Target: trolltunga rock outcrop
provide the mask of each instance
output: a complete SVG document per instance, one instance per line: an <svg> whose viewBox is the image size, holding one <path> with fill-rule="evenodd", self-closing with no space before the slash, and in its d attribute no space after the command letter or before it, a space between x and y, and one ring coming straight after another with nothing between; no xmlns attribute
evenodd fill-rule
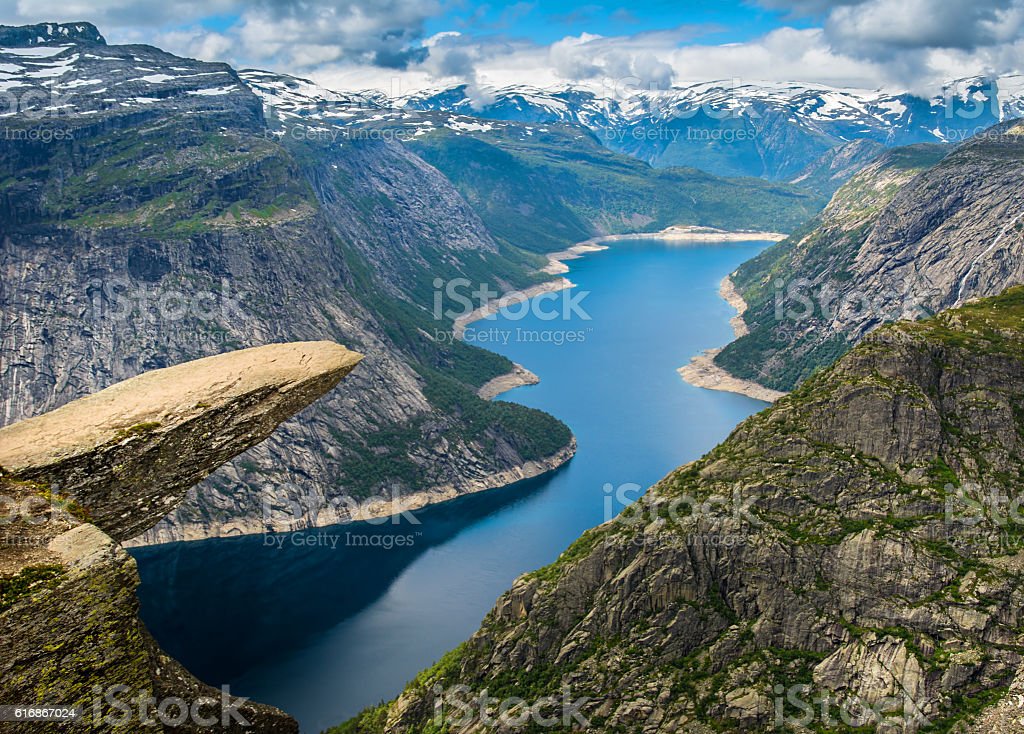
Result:
<svg viewBox="0 0 1024 734"><path fill-rule="evenodd" d="M88 731L135 730L150 718L146 730L269 732L287 734L299 731L296 721L276 708L240 699L204 684L159 648L138 617L136 563L118 542L152 526L183 499L187 490L226 460L263 440L279 424L329 391L358 364L362 356L332 342L303 342L265 346L216 356L141 375L47 414L0 429L0 491L6 522L0 552L0 701L26 705L63 704L81 707ZM51 723L6 723L4 732L50 731ZM172 706L159 707L169 701L181 701L188 711Z"/></svg>
<svg viewBox="0 0 1024 734"><path fill-rule="evenodd" d="M0 429L0 467L19 478L45 483L52 490L77 502L86 510L92 523L116 540L125 541L150 528L181 502L188 490L223 463L265 439L277 425L332 389L360 361L361 356L330 341L275 344L237 351L148 372L34 418Z"/></svg>

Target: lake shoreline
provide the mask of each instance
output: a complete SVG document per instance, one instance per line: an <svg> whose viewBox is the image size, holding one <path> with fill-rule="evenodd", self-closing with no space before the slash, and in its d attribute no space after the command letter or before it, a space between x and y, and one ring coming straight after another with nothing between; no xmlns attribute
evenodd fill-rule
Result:
<svg viewBox="0 0 1024 734"><path fill-rule="evenodd" d="M478 396L485 400L492 400L503 393L519 387L537 384L540 382L540 378L518 363L513 363L513 370L505 374L493 378L479 388L477 392Z"/></svg>
<svg viewBox="0 0 1024 734"><path fill-rule="evenodd" d="M677 370L684 381L693 386L708 389L737 393L768 403L773 403L788 393L771 389L753 381L736 377L715 363L714 359L725 346L706 350L691 358L691 362ZM736 339L746 335L750 332L742 316L748 305L737 290L729 275L720 282L719 295L736 310L736 314L729 319Z"/></svg>
<svg viewBox="0 0 1024 734"><path fill-rule="evenodd" d="M657 239L672 242L690 242L697 243L720 242L769 241L777 242L785 239L789 236L783 233L747 230L721 230L716 228L686 225L684 226L670 226L658 232L650 233L604 235L581 242L576 246L599 246L603 243L637 239Z"/></svg>
<svg viewBox="0 0 1024 734"><path fill-rule="evenodd" d="M605 243L641 239L654 239L679 243L735 242L752 241L780 241L786 238L787 234L746 230L726 230L690 225L669 227L654 233L620 234L598 236L577 243L564 250L546 254L548 262L539 272L551 275L563 275L571 270L565 262L608 249ZM719 350L709 350L694 358L689 366L678 369L684 380L699 387L737 392L771 403L783 394L749 381L744 381L734 377L714 364L713 357ZM562 277L517 291L511 291L454 320L453 329L454 338L462 340L467 326L477 321L496 315L500 310L543 294L576 287L568 278ZM503 393L515 388L539 383L541 379L518 363L509 373L495 377L479 389L478 395L490 401ZM727 277L722 284L728 280L731 290L728 296L720 290L721 296L739 311L730 321L736 337L747 334L741 313L747 306ZM690 379L701 381L699 385Z"/></svg>
<svg viewBox="0 0 1024 734"><path fill-rule="evenodd" d="M436 485L390 499L362 503L350 514L340 515L333 511L330 505L323 507L313 521L306 520L268 523L258 518L234 522L230 525L216 527L213 534L193 534L186 529L172 539L144 534L123 543L126 548L139 548L284 533L292 533L338 527L350 527L358 523L377 521L449 502L466 496L497 489L502 489L522 481L543 476L560 468L574 457L577 451L577 442L574 435L567 444L550 455L536 459L528 459L516 466L459 484Z"/></svg>

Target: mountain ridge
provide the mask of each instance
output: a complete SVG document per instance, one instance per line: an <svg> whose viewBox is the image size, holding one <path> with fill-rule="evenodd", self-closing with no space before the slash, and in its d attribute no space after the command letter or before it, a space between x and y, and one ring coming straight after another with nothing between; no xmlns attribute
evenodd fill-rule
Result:
<svg viewBox="0 0 1024 734"><path fill-rule="evenodd" d="M400 697L332 730L332 734L409 734L430 729L470 733L499 714L472 703L485 688L492 702L575 701L589 728L597 732L771 731L783 726L840 731L948 731L992 710L1010 687L1024 680L1019 599L1024 592L1018 524L1003 522L988 505L975 508L982 486L1010 494L1024 467L1024 424L1016 407L1024 375L1024 286L923 321L892 324L873 332L846 356L743 424L708 455L671 473L621 515L587 532L548 567L524 575L500 598L472 638L415 679ZM810 700L832 702L818 713ZM515 730L499 718L498 731Z"/></svg>
<svg viewBox="0 0 1024 734"><path fill-rule="evenodd" d="M1024 280L1020 259L1019 203L1015 186L1024 158L1024 126L1009 120L951 149L915 146L890 149L839 189L823 212L801 231L738 268L731 280L748 304L744 317L751 332L728 345L715 359L717 364L739 377L751 379L775 389L788 390L819 367L826 365L879 324L901 318L919 318L962 303L968 298L990 296Z"/></svg>

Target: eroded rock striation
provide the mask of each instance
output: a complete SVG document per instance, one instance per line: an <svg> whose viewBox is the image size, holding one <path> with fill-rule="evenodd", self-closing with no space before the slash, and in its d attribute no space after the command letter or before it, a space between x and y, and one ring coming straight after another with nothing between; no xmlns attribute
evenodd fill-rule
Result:
<svg viewBox="0 0 1024 734"><path fill-rule="evenodd" d="M446 177L399 144L370 136L350 136L319 121L279 120L230 66L182 58L145 45L108 45L85 24L45 24L40 28L1 28L0 63L23 111L5 117L0 160L0 426L40 414L144 372L232 350L281 342L331 339L368 355L359 370L314 408L283 424L268 440L222 467L141 540L160 542L264 530L267 523L279 530L350 520L354 506L384 508L395 497L425 503L499 485L501 478L556 464L571 444L571 431L553 417L520 405L484 402L475 396L481 385L513 368L507 359L450 339L452 322L431 312L435 279L462 279L499 290L534 282L532 257L496 242ZM343 117L360 110L356 100L335 106ZM285 509L279 514L263 514L266 505Z"/></svg>
<svg viewBox="0 0 1024 734"><path fill-rule="evenodd" d="M436 725L441 710L451 732L481 731L479 709L454 705L469 692L536 701L550 695L584 700L581 710L595 732L826 731L951 731L974 718L1020 732L1010 715L1017 699L1000 702L1015 683L1024 653L1024 560L1021 525L1007 516L1024 475L1024 287L918 322L903 322L876 330L836 364L739 426L729 438L705 457L670 474L617 518L586 533L551 566L523 576L500 598L474 637L418 677L396 702L365 713L339 731L415 733Z"/></svg>
<svg viewBox="0 0 1024 734"><path fill-rule="evenodd" d="M143 374L54 411L0 430L0 494L9 513L0 550L0 637L5 645L0 665L0 701L21 704L67 704L81 707L89 731L112 731L116 726L141 727L146 715L155 719L158 730L206 731L298 732L296 721L276 709L237 698L201 683L159 648L138 618L136 563L118 543L152 526L184 499L187 490L223 462L266 438L274 427L334 388L359 362L362 356L329 341L271 345L224 354ZM169 699L182 700L189 709L176 726L180 708L156 708ZM47 724L5 724L5 731L38 731Z"/></svg>
<svg viewBox="0 0 1024 734"><path fill-rule="evenodd" d="M951 151L943 146L920 145L888 151L846 183L812 225L740 267L731 278L750 308L743 314L751 332L725 348L714 360L734 375L780 390L788 390L822 366L828 365L872 330L889 321L921 318L961 304L972 298L997 295L1009 287L1024 282L1022 199L1019 182L1024 171L1024 124L1010 120L981 133Z"/></svg>

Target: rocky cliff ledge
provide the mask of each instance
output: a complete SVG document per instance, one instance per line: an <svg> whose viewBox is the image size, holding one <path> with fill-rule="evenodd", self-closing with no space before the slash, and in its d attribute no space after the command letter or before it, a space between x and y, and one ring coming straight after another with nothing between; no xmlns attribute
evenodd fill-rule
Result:
<svg viewBox="0 0 1024 734"><path fill-rule="evenodd" d="M330 390L362 359L359 355L331 342L297 342L241 350L145 373L45 414L0 430L0 466L20 478L40 482L86 507L94 524L116 540L127 540L152 527L180 503L186 491L227 460L267 438L278 424Z"/></svg>
<svg viewBox="0 0 1024 734"><path fill-rule="evenodd" d="M187 490L223 462L263 440L276 425L327 393L360 362L361 356L331 342L301 342L243 350L146 373L49 413L0 430L0 490L8 519L0 548L0 637L5 643L0 665L0 700L7 704L71 704L82 707L89 731L108 731L118 723L132 731L141 728L139 697L154 700L144 708L165 729L179 717L179 708L157 709L159 703L178 698L194 711L174 731L298 732L297 723L279 710L226 695L199 682L157 646L138 618L136 563L117 542L151 526L182 500ZM41 731L53 724L6 723L4 731Z"/></svg>
<svg viewBox="0 0 1024 734"><path fill-rule="evenodd" d="M517 579L469 641L417 678L397 701L370 711L337 730L346 734L482 731L480 708L465 701L486 691L492 701L515 696L530 702L569 697L589 723L588 731L656 734L730 732L1020 732L1024 619L1024 523L1020 510L1024 458L1024 286L917 323L905 322L880 328L837 363L745 423L708 455L671 473L618 518L584 534L553 565Z"/></svg>

